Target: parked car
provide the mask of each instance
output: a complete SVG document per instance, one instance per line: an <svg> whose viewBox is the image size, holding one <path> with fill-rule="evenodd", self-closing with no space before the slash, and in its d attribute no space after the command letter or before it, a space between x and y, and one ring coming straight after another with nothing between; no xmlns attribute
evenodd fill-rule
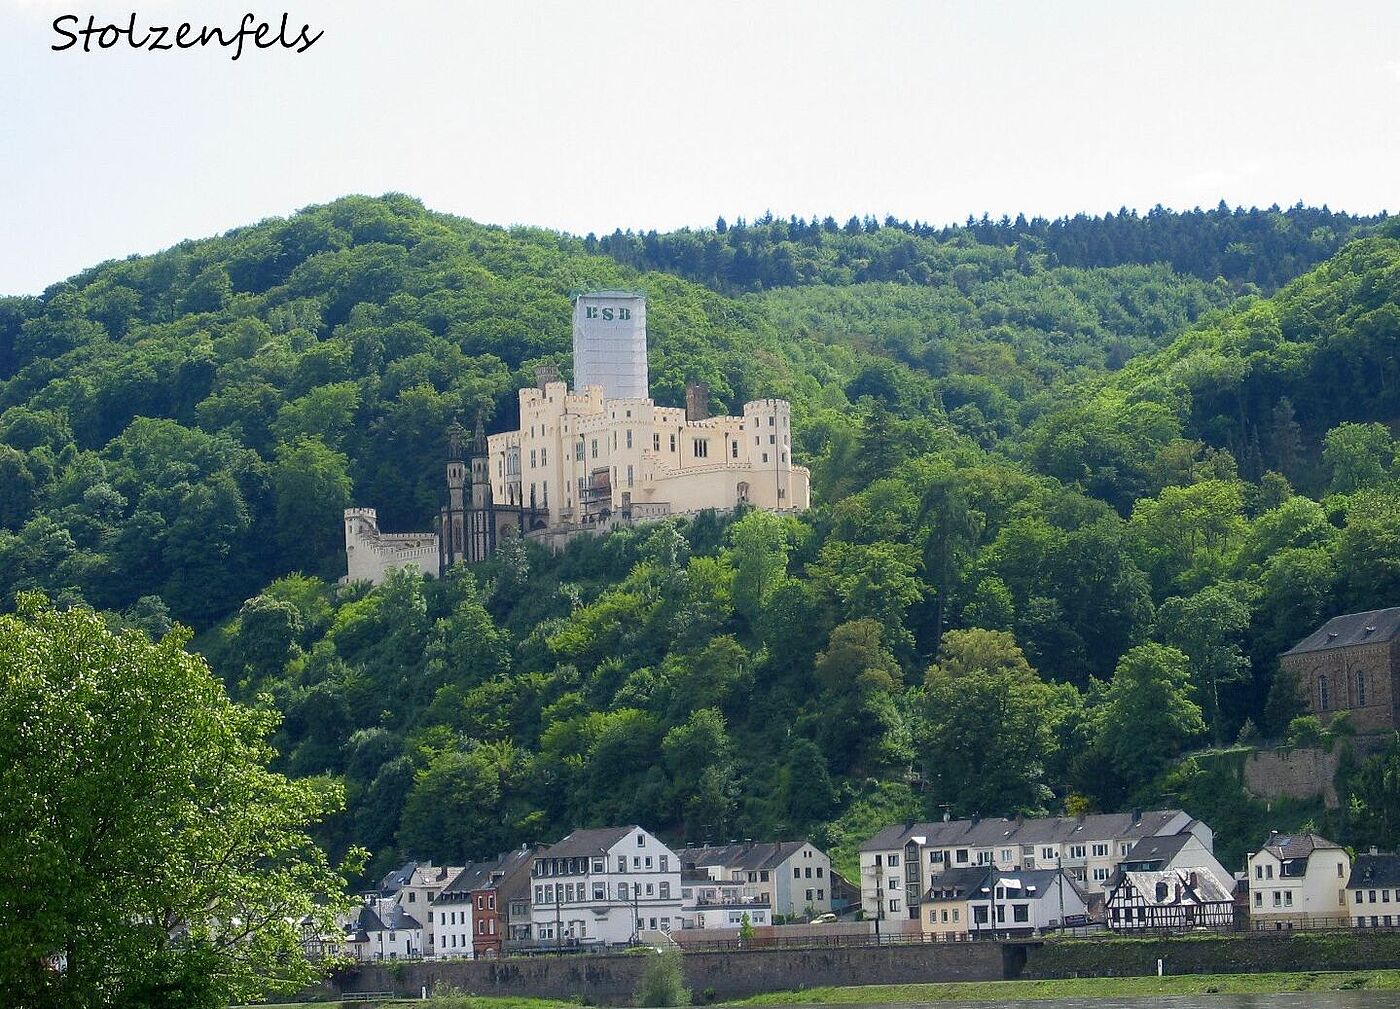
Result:
<svg viewBox="0 0 1400 1009"><path fill-rule="evenodd" d="M824 924L836 922L839 917L833 913L826 913L811 919L810 924Z"/></svg>

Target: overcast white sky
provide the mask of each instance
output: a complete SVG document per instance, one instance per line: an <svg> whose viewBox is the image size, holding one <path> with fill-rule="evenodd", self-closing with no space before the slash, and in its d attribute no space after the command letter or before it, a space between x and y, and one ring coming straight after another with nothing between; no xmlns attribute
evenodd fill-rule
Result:
<svg viewBox="0 0 1400 1009"><path fill-rule="evenodd" d="M1400 3L1073 0L845 3L682 0L534 3L523 0L288 0L260 9L255 2L0 0L0 293L31 293L98 261L158 249L350 193L408 192L434 208L500 224L524 223L577 232L711 225L717 216L892 214L944 223L988 212L1054 215L1132 207L1309 202L1363 213L1400 207ZM283 11L326 32L310 52L250 51L234 64L225 50L52 52L54 16L71 13L124 23L134 8L140 24L236 25L246 10L276 22Z"/></svg>

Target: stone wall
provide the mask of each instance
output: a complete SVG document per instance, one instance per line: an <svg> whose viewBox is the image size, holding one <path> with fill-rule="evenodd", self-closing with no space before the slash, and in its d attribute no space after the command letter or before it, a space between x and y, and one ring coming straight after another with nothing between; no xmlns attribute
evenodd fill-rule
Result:
<svg viewBox="0 0 1400 1009"><path fill-rule="evenodd" d="M830 985L892 984L918 982L996 980L1005 976L1001 944L971 942L839 949L765 950L684 953L683 959L686 982L699 998L711 988L716 999L737 998L767 992ZM335 992L388 991L411 996L440 983L476 994L565 998L577 996L602 1005L630 1004L645 966L644 956L625 954L597 955L578 954L573 956L362 965L338 977Z"/></svg>
<svg viewBox="0 0 1400 1009"><path fill-rule="evenodd" d="M1243 767L1243 785L1250 794L1263 798L1310 799L1321 794L1327 808L1338 808L1338 798L1334 785L1339 752L1329 753L1319 748L1284 748L1253 751L1246 757Z"/></svg>
<svg viewBox="0 0 1400 1009"><path fill-rule="evenodd" d="M1270 932L1097 941L1087 940L1061 940L1026 946L1025 966L1017 975L1024 979L1053 979L1096 976L1155 976L1159 957L1167 974L1202 974L1400 968L1400 933L1356 931L1350 932Z"/></svg>

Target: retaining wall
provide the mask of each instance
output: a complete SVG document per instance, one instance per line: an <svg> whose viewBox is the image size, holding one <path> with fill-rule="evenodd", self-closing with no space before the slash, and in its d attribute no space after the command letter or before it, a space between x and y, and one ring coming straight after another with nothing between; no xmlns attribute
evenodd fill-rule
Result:
<svg viewBox="0 0 1400 1009"><path fill-rule="evenodd" d="M1005 976L1001 943L985 942L831 949L692 952L683 954L685 980L698 999L711 988L716 999L737 998L767 992L811 987L943 981L997 980ZM362 964L338 977L335 992L388 991L416 996L424 985L430 990L439 983L476 994L564 998L578 996L601 1005L630 1004L646 963L644 956L624 954L600 955L581 954L558 957L514 958L499 960Z"/></svg>
<svg viewBox="0 0 1400 1009"><path fill-rule="evenodd" d="M1165 974L1208 974L1400 968L1400 933L1355 931L1351 932L1263 932L1239 934L1097 941L1083 940L1059 940L1026 946L1025 966L1016 976L1026 979L1055 979L1096 976L1155 976L1159 957L1164 961Z"/></svg>

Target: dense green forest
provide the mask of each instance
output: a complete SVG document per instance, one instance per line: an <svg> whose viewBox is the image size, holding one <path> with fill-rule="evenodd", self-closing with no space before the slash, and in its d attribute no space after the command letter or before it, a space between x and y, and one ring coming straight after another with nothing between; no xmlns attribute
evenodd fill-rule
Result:
<svg viewBox="0 0 1400 1009"><path fill-rule="evenodd" d="M155 634L185 621L236 697L274 704L285 716L277 741L287 771L344 779L350 806L327 840L372 849L371 874L405 854L455 861L594 822L641 821L677 840L811 833L848 865L854 843L892 818L1182 803L1218 828L1229 866L1269 813L1222 788L1213 764L1181 755L1241 739L1343 737L1346 727L1309 725L1275 655L1335 612L1400 604L1400 481L1393 430L1400 417L1400 237L1391 224L1308 210L1123 217L1006 231L803 227L814 271L787 281L752 281L642 258L551 232L483 227L393 196L347 199L150 256L101 265L32 298L0 299L0 600L32 587ZM541 362L568 368L570 290L607 285L648 291L653 396L679 406L687 380L705 380L720 408L770 394L793 400L795 457L813 470L814 509L794 518L754 512L656 524L574 544L558 556L512 541L489 563L427 581L402 573L381 588L341 587L341 508L374 504L386 528L424 528L440 503L444 428L485 409L492 430L513 424L514 395ZM1356 842L1395 844L1394 753L1346 767L1344 809L1275 809ZM1212 244L1174 268L1169 237L1208 228L1223 250L1256 234L1261 219L1292 239L1258 243L1249 271L1211 277ZM855 249L898 250L906 242L927 271L851 271ZM1051 246L1046 234L1077 236L1086 264ZM707 234L735 250L737 226ZM692 232L655 243L681 249Z"/></svg>
<svg viewBox="0 0 1400 1009"><path fill-rule="evenodd" d="M739 292L807 284L845 284L884 281L918 285L966 284L1012 272L1028 272L1037 260L1052 265L1078 267L1166 264L1178 273L1213 282L1219 277L1238 289L1270 292L1335 253L1343 244L1374 229L1386 216L1365 217L1300 205L1287 209L1230 208L1223 203L1211 211L1172 212L1157 206L1143 216L1127 208L1100 217L1081 214L1071 218L969 218L964 226L938 228L922 223L852 217L842 225L833 219L774 218L770 212L751 224L739 218L732 226L720 218L712 230L638 233L618 231L601 238L589 235L586 243L637 269L666 270L724 291ZM995 249L1013 252L1010 259L993 254Z"/></svg>

